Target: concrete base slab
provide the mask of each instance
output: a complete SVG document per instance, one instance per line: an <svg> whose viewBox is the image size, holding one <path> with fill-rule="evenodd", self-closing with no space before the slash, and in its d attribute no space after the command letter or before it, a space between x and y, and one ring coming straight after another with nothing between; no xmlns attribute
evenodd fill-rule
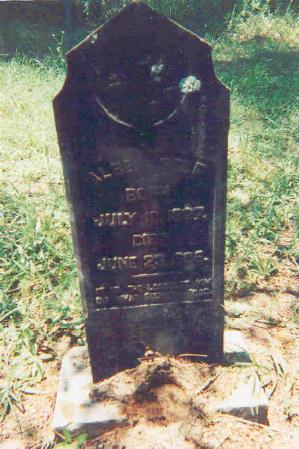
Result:
<svg viewBox="0 0 299 449"><path fill-rule="evenodd" d="M86 347L73 347L65 356L62 363L60 379L57 392L57 396L52 425L53 431L60 432L65 429L75 436L85 432L88 433L89 437L98 436L102 433L116 426L119 426L126 422L126 418L122 414L118 406L112 403L108 404L102 404L91 399L92 379L88 352Z"/></svg>
<svg viewBox="0 0 299 449"><path fill-rule="evenodd" d="M63 360L52 425L53 430L61 433L65 428L74 436L87 432L90 438L99 436L106 431L127 423L127 418L123 413L122 400L107 400L103 402L93 394L94 390L87 347L75 347L68 351ZM217 411L228 413L260 422L267 422L268 401L257 376L248 380L240 379L240 384L230 396L217 406ZM250 362L250 358L246 348L246 343L242 333L235 331L226 331L224 337L224 345L225 359L227 363ZM131 395L128 389L127 394Z"/></svg>

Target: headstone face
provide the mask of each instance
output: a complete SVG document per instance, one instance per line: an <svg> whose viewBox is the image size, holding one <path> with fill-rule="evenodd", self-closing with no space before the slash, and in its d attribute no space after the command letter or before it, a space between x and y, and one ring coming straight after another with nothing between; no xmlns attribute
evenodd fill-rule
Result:
<svg viewBox="0 0 299 449"><path fill-rule="evenodd" d="M229 103L229 92L214 75L210 46L197 36L138 2L130 5L119 14L94 32L68 54L68 74L63 88L54 101L55 117L63 163L67 195L70 207L74 245L77 258L81 293L86 314L86 329L93 377L96 381L121 369L134 367L147 348L165 354L192 353L218 357L222 354L223 311L224 232L226 193L226 162Z"/></svg>

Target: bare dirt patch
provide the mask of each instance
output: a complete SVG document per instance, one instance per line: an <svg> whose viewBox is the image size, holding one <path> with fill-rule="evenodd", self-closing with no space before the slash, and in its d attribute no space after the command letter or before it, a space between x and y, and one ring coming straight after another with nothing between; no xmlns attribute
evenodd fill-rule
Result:
<svg viewBox="0 0 299 449"><path fill-rule="evenodd" d="M216 448L297 449L299 438L299 354L297 317L298 313L298 297L284 292L279 294L258 293L233 301L227 301L227 315L229 328L241 329L246 339L246 344L252 360L251 364L225 366L196 363L181 358L159 357L145 358L138 367L117 374L94 386L91 399L119 403L128 420L126 425L105 433L98 438L84 443L87 449L170 449ZM41 384L22 394L22 410L16 410L6 417L0 428L2 442L20 441L20 449L35 449L53 446L53 434L50 429L60 367L60 361L46 362L46 378ZM266 393L270 396L268 423L263 425L215 412L216 405L228 396L239 383L253 374L258 375ZM69 339L65 339L58 345L59 360L69 346Z"/></svg>

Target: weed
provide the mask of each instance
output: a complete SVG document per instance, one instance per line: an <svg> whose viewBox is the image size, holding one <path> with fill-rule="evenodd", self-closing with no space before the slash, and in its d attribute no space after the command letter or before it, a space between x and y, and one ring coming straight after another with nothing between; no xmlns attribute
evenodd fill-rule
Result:
<svg viewBox="0 0 299 449"><path fill-rule="evenodd" d="M88 434L86 433L81 434L77 436L75 440L74 441L71 435L68 431L64 430L63 433L63 437L64 441L54 446L53 449L83 449L84 445L84 444L88 438Z"/></svg>

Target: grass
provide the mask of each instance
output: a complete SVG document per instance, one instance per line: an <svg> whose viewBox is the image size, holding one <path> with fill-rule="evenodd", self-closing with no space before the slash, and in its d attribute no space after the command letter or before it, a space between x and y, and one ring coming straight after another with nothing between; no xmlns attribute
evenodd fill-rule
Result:
<svg viewBox="0 0 299 449"><path fill-rule="evenodd" d="M250 289L277 272L289 260L296 264L299 255L297 226L298 222L299 166L298 153L298 124L299 84L297 70L299 59L299 35L291 15L279 16L263 14L259 16L252 16L245 22L241 23L224 39L215 47L216 66L219 76L232 90L232 117L230 138L227 254L229 277L233 289Z"/></svg>
<svg viewBox="0 0 299 449"><path fill-rule="evenodd" d="M76 342L83 337L81 310L58 147L56 138L51 101L62 85L65 75L61 48L58 43L55 57L40 59L30 59L17 55L0 63L1 164L2 168L0 231L1 294L0 315L1 360L3 370L0 398L3 416L21 407L22 390L39 382L45 375L44 364L55 356L55 347L61 335L68 332ZM272 279L289 270L287 275L294 276L299 256L299 224L298 207L299 189L298 136L297 132L299 79L297 71L299 50L298 21L289 11L281 16L262 11L242 19L233 17L226 32L220 36L210 35L205 36L214 46L214 57L217 74L232 90L231 102L232 110L229 155L227 249L227 291L230 296L258 288L271 288Z"/></svg>
<svg viewBox="0 0 299 449"><path fill-rule="evenodd" d="M63 329L68 329L76 337L82 328L75 268L69 230L69 223L51 106L51 100L61 87L65 75L57 69L17 58L1 65L0 72L2 97L1 102L1 114L4 119L1 138L2 146L1 150L2 182L0 195L1 205L1 241L0 256L2 282L1 287L0 323L1 339L5 346L1 355L5 378L0 395L0 400L3 404L3 413L9 412L8 397L14 403L15 390L42 379L44 375L43 363L39 355L43 352L43 358L51 357L54 345Z"/></svg>

